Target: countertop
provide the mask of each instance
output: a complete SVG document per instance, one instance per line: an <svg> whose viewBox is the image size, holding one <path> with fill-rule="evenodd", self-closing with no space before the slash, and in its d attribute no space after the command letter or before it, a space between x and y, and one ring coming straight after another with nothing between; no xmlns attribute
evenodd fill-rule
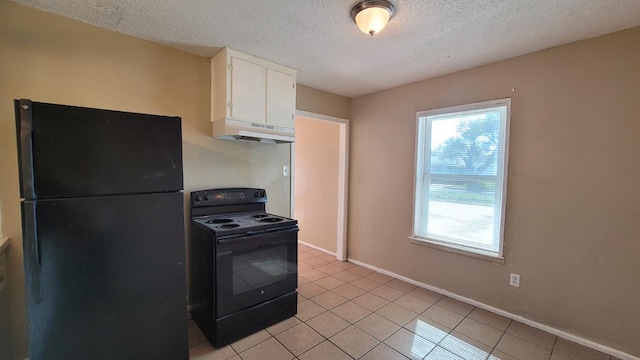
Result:
<svg viewBox="0 0 640 360"><path fill-rule="evenodd" d="M10 239L8 238L1 238L0 236L0 253L4 252L4 251L8 246L10 242Z"/></svg>

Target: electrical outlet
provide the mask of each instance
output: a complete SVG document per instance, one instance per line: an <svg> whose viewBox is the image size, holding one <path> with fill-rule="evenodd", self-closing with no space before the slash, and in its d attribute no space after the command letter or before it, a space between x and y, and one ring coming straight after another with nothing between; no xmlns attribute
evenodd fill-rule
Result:
<svg viewBox="0 0 640 360"><path fill-rule="evenodd" d="M289 176L289 166L285 165L284 164L282 171L282 176L285 177Z"/></svg>
<svg viewBox="0 0 640 360"><path fill-rule="evenodd" d="M519 274L511 273L510 276L510 285L515 287L519 287L520 280L520 276Z"/></svg>

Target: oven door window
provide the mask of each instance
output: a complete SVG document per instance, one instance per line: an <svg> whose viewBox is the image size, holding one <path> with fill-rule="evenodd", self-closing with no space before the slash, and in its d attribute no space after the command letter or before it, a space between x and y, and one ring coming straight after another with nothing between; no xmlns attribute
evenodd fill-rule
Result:
<svg viewBox="0 0 640 360"><path fill-rule="evenodd" d="M216 301L217 317L221 317L229 314L267 301L296 290L297 285L297 227L286 231L280 231L237 239L222 244L218 241L216 253Z"/></svg>
<svg viewBox="0 0 640 360"><path fill-rule="evenodd" d="M265 287L282 281L286 279L290 270L288 265L287 256L287 248L283 246L268 249L239 255L232 258L233 276L232 291L234 296L240 294L256 289Z"/></svg>

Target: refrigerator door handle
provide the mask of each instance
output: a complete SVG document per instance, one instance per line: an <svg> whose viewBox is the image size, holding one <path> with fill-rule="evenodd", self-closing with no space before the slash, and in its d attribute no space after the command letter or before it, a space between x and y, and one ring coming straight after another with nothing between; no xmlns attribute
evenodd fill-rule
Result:
<svg viewBox="0 0 640 360"><path fill-rule="evenodd" d="M20 181L20 189L21 197L25 199L35 199L35 193L33 167L32 142L32 102L26 99L14 100L16 119L16 129L19 141L18 148L18 154L20 159L19 163L20 169L19 173Z"/></svg>
<svg viewBox="0 0 640 360"><path fill-rule="evenodd" d="M37 235L36 218L36 202L28 201L22 202L23 218L23 237L26 266L24 268L29 270L25 275L30 294L34 303L37 304L42 301L42 286L40 249Z"/></svg>

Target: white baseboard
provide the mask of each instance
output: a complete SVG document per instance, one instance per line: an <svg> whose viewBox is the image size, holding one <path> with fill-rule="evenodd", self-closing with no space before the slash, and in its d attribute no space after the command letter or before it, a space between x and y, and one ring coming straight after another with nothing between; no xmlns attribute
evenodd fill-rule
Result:
<svg viewBox="0 0 640 360"><path fill-rule="evenodd" d="M325 253L333 256L337 256L336 253L330 251L314 245L298 240L298 244L299 243L314 249Z"/></svg>
<svg viewBox="0 0 640 360"><path fill-rule="evenodd" d="M616 357L622 360L640 360L639 358L627 353L621 351L572 334L531 320L523 317L480 302L428 284L422 283L387 270L376 267L350 258L347 261L370 269L412 284L469 304L477 307L525 324L565 339L596 350Z"/></svg>

